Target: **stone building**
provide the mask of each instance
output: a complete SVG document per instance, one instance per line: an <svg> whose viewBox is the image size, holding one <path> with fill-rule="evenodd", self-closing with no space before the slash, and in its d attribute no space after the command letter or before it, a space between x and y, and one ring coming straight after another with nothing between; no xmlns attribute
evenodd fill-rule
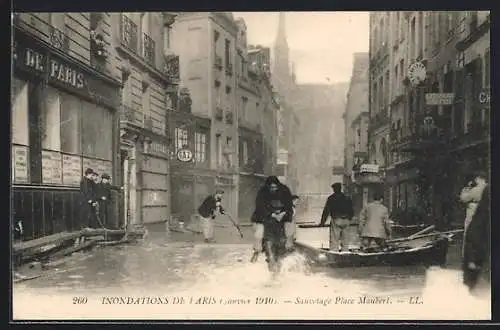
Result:
<svg viewBox="0 0 500 330"><path fill-rule="evenodd" d="M127 223L134 224L161 222L170 218L171 208L170 178L167 121L167 113L177 107L170 102L170 94L176 94L179 78L179 58L172 53L170 44L173 15L160 12L132 12L130 13L112 13L113 31L112 36L116 43L116 65L120 71L120 79L122 84L121 129L121 146L122 176L125 194L124 204L127 216Z"/></svg>
<svg viewBox="0 0 500 330"><path fill-rule="evenodd" d="M361 146L357 144L361 142L361 134L365 135L368 132L357 131L360 129L359 124L354 125L354 121L360 121L360 114L369 112L369 99L368 70L369 62L368 53L354 53L353 68L349 88L347 95L346 106L343 116L345 128L344 129L345 136L344 155L344 183L347 187L352 183L351 181L353 166L368 160L368 154L355 154L357 148L358 153L360 148L366 149L366 146Z"/></svg>
<svg viewBox="0 0 500 330"><path fill-rule="evenodd" d="M179 162L176 166L172 165L172 185L177 187L172 199L173 216L189 219L204 198L213 192L215 185L225 190L225 207L233 214L237 214L238 200L238 122L236 108L237 83L235 69L237 52L236 47L238 27L231 12L186 12L179 14L172 26L172 48L180 57L180 73L181 87L190 94L191 104L189 113L176 118L174 143L179 147L185 147L196 155L193 162Z"/></svg>
<svg viewBox="0 0 500 330"><path fill-rule="evenodd" d="M488 169L489 153L489 99L481 97L489 94L490 70L489 12L391 12L385 14L389 25L386 29L390 36L386 44L391 51L389 69L390 138L388 154L384 156L381 150L371 145L369 152L371 157L387 159L386 176L389 206L393 209L416 210L420 218L435 219L448 223L453 219L462 219L456 197L463 184L464 174L474 169ZM372 63L380 63L382 54L376 50L376 43L372 42L370 48ZM371 40L378 38L382 25L375 26L376 14L372 16ZM370 108L371 116L380 108L376 93L371 96ZM370 78L371 92L381 85L373 74ZM373 131L370 131L370 143L374 142ZM375 64L371 72L378 70ZM416 66L423 69L415 70Z"/></svg>
<svg viewBox="0 0 500 330"><path fill-rule="evenodd" d="M13 201L12 220L23 223L24 239L32 239L67 231L78 230L89 223L82 222L79 216L79 184L85 170L88 166L101 174L106 172L112 176L115 185L121 186L119 154L120 71L115 46L113 15L105 13L20 13L14 15L12 54L13 65L11 99L12 113L12 175ZM113 191L114 211L110 218L116 221L119 217L119 203L121 199L119 191ZM114 221L111 225L120 225Z"/></svg>

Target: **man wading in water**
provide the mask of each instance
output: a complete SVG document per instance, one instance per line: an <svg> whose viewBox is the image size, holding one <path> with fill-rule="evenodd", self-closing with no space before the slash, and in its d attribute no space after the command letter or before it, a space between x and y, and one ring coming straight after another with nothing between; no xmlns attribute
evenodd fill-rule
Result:
<svg viewBox="0 0 500 330"><path fill-rule="evenodd" d="M264 186L259 190L256 200L256 207L253 219L258 226L263 228L263 238L262 243L269 269L273 274L277 274L280 269L280 261L285 256L286 252L292 249L293 245L292 237L293 233L292 223L293 211L292 195L289 188L285 185L281 184L276 176L271 176L267 178ZM255 261L259 251L255 247L254 255L251 261Z"/></svg>

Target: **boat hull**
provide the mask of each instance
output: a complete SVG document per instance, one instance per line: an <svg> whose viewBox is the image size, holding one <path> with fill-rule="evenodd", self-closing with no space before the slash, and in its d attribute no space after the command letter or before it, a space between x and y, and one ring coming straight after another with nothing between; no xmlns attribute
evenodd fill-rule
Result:
<svg viewBox="0 0 500 330"><path fill-rule="evenodd" d="M314 265L334 267L359 267L382 266L404 266L422 264L429 266L437 265L442 267L445 263L449 244L447 237L440 237L431 241L426 239L424 243L401 246L401 249L385 252L368 253L358 252L346 252L330 251L325 248L320 248L314 247L305 243L297 242L295 244L296 250L308 257L309 261Z"/></svg>

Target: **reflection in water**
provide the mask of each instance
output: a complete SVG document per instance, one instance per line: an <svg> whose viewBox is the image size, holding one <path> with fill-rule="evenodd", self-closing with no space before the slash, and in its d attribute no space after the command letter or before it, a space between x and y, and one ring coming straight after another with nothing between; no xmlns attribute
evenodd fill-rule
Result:
<svg viewBox="0 0 500 330"><path fill-rule="evenodd" d="M424 288L426 281L424 268L419 266L411 267L326 268L309 268L304 257L298 254L289 255L283 262L282 276L272 281L263 257L253 264L249 262L251 247L243 244L227 245L206 245L184 244L158 245L147 241L140 245L119 246L97 249L89 255L72 258L63 269L48 272L47 276L15 285L15 295L40 294L45 291L54 296L57 292L88 295L92 292L99 295L108 294L121 294L197 296L201 295L238 298L262 296L278 297L292 300L325 297L372 295L387 296L421 296L425 293L428 297L437 292L436 296L440 296L445 291L450 299L456 291L456 283L450 282L454 287L444 291L446 283L441 281L437 289ZM314 306L307 306L302 309L304 313ZM333 318L341 319L343 314ZM464 300L462 295L460 299L462 304ZM318 313L322 310L313 310Z"/></svg>

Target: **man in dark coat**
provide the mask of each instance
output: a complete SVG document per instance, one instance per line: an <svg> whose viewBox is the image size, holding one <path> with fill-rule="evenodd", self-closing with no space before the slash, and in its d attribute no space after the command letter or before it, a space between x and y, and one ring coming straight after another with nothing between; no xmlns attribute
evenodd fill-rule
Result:
<svg viewBox="0 0 500 330"><path fill-rule="evenodd" d="M109 212L108 208L109 208L111 200L111 187L110 178L109 174L105 173L101 175L101 182L98 183L96 187L97 189L97 198L99 205L99 213L100 219L103 225L107 227L109 224L108 218Z"/></svg>
<svg viewBox="0 0 500 330"><path fill-rule="evenodd" d="M97 206L96 189L96 184L94 179L95 173L91 168L87 168L82 179L80 183L80 220L82 226L86 226L92 228L96 228L97 223L95 213L95 207Z"/></svg>
<svg viewBox="0 0 500 330"><path fill-rule="evenodd" d="M322 215L321 220L319 225L321 226L325 225L326 221L329 216L331 217L330 228L330 249L334 249L334 244L336 241L339 245L339 250L342 250L345 238L344 231L350 224L351 219L354 215L352 200L342 192L342 187L341 183L335 183L331 186L334 192L328 198L325 204Z"/></svg>
<svg viewBox="0 0 500 330"><path fill-rule="evenodd" d="M491 213L490 204L491 200L488 182L486 173L477 173L474 180L474 184L483 188L481 198L473 216L468 226L464 235L464 252L462 266L464 283L472 293L478 285L482 276L487 278L487 281L489 281L491 267L490 263L491 217Z"/></svg>
<svg viewBox="0 0 500 330"><path fill-rule="evenodd" d="M197 210L200 217L201 224L205 243L211 243L215 242L214 237L214 220L218 214L225 215L225 210L222 205L222 197L224 193L223 189L217 188L214 194L207 196Z"/></svg>
<svg viewBox="0 0 500 330"><path fill-rule="evenodd" d="M292 237L293 235L292 221L293 215L293 208L292 195L290 189L285 185L280 182L276 176L271 176L266 179L265 185L257 192L255 213L252 219L254 223L262 224L263 230L263 249L265 253L270 271L277 273L280 267L280 262L287 250L291 249L293 245Z"/></svg>

